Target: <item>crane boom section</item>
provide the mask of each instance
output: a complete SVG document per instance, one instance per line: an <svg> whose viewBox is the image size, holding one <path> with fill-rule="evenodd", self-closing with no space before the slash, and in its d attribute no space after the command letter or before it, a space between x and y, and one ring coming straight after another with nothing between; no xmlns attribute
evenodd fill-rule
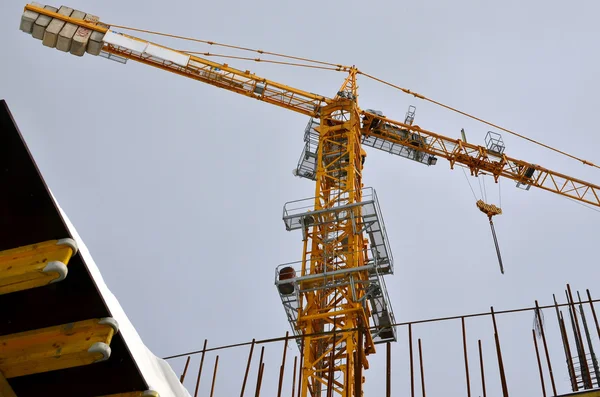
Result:
<svg viewBox="0 0 600 397"><path fill-rule="evenodd" d="M28 4L25 9L105 34L103 51L115 55L142 63L247 96L313 117L319 117L321 107L328 103L332 103L332 99L295 88L263 78L247 70L243 71L231 67L226 64L222 64L156 44L149 41L112 31L108 26L100 22L96 24L86 21L69 17L47 9Z"/></svg>
<svg viewBox="0 0 600 397"><path fill-rule="evenodd" d="M502 153L495 152L484 147L471 144L458 139L450 138L424 129L414 125L410 125L371 113L366 111L362 111L363 121L362 136L379 139L389 145L400 145L408 150L412 150L417 153L425 153L447 159L452 169L456 164L465 166L470 169L472 175L476 176L482 173L492 174L497 182L500 176L516 181L518 185L527 188L532 186L564 196L581 202L600 207L600 186L550 170L535 164L509 157Z"/></svg>

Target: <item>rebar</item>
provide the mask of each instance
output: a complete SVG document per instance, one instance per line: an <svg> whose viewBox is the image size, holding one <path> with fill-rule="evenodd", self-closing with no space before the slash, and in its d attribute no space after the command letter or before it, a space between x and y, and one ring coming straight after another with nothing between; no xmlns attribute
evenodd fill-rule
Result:
<svg viewBox="0 0 600 397"><path fill-rule="evenodd" d="M333 383L334 371L334 365L335 367L334 360L335 342L334 340L333 345L330 354L328 366L329 366L328 370L327 379L327 397L333 397L333 389L334 381Z"/></svg>
<svg viewBox="0 0 600 397"><path fill-rule="evenodd" d="M291 391L291 397L295 397L295 391L297 371L297 356L294 357L293 375L293 379Z"/></svg>
<svg viewBox="0 0 600 397"><path fill-rule="evenodd" d="M213 375L211 388L210 397L213 397L214 394L216 379L218 367L219 357L217 354L215 361L214 370Z"/></svg>
<svg viewBox="0 0 600 397"><path fill-rule="evenodd" d="M541 322L541 316L538 316L539 323L540 327L539 326L541 335L547 363L549 370L550 379L553 393L553 396L557 396L557 393L555 383L554 376L548 349L544 328L543 324ZM536 310L540 311L537 299L535 302Z"/></svg>
<svg viewBox="0 0 600 397"><path fill-rule="evenodd" d="M257 385L255 397L259 397L262 385L262 381L263 377L265 364L263 362L260 366L260 367L257 380Z"/></svg>
<svg viewBox="0 0 600 397"><path fill-rule="evenodd" d="M592 388L592 384L589 369L587 362L586 355L578 319L571 289L569 284L567 284L567 291L568 293L567 298L571 305L570 308L571 308L572 318L574 322L574 328L575 334L578 344L580 366L581 366L582 377L585 389Z"/></svg>
<svg viewBox="0 0 600 397"><path fill-rule="evenodd" d="M182 375L180 377L180 383L183 384L185 379L185 378L188 368L190 362L191 356L188 356L186 362Z"/></svg>
<svg viewBox="0 0 600 397"><path fill-rule="evenodd" d="M593 316L599 339L600 337L600 327L593 303L594 302L591 297L591 295L588 288L587 290L586 288L587 297L588 295L588 300Z"/></svg>
<svg viewBox="0 0 600 397"><path fill-rule="evenodd" d="M197 379L195 390L194 397L197 397L200 384L201 377L203 366L206 351L207 343L207 339L205 339L202 352Z"/></svg>
<svg viewBox="0 0 600 397"><path fill-rule="evenodd" d="M301 339L300 354L300 360L299 367L298 372L299 370L298 379L298 397L301 397L301 389L303 377L303 373L304 355L304 339Z"/></svg>
<svg viewBox="0 0 600 397"><path fill-rule="evenodd" d="M563 344L571 384L572 391L578 391L578 388L572 360L572 355L564 321L562 313L558 308L559 306L556 299L555 295L553 293L553 298L555 306L555 311L556 313Z"/></svg>
<svg viewBox="0 0 600 397"><path fill-rule="evenodd" d="M283 383L283 379L285 367L286 356L288 344L289 336L289 331L287 331L286 334L283 351L282 364L281 364L279 377L278 392L277 397L281 397L282 387Z"/></svg>
<svg viewBox="0 0 600 397"><path fill-rule="evenodd" d="M355 379L355 396L362 396L362 358L364 354L363 349L364 351L364 344L363 333L364 329L361 327L360 318L359 321L359 325L357 353L356 368L355 375L354 373Z"/></svg>
<svg viewBox="0 0 600 397"><path fill-rule="evenodd" d="M422 351L421 340L419 337L418 341L419 359L420 365L421 383L422 393L422 397L426 397L425 382L424 367L423 362Z"/></svg>
<svg viewBox="0 0 600 397"><path fill-rule="evenodd" d="M465 372L466 377L467 395L469 397L471 397L470 381L469 372L468 358L467 345L466 330L465 321L464 317L461 318L462 328L463 348L464 352Z"/></svg>
<svg viewBox="0 0 600 397"><path fill-rule="evenodd" d="M496 347L500 375L503 394L504 397L509 397L508 390L502 356L499 337L493 307L491 307L491 314L493 323L494 331L494 335Z"/></svg>
<svg viewBox="0 0 600 397"><path fill-rule="evenodd" d="M481 340L478 340L479 357L480 365L481 376L482 386L483 397L486 397L486 390L485 377L484 364L482 350Z"/></svg>
<svg viewBox="0 0 600 397"><path fill-rule="evenodd" d="M411 397L414 397L414 376L413 355L412 334L412 324L408 324L409 345L409 359L410 367L411 389Z"/></svg>
<svg viewBox="0 0 600 397"><path fill-rule="evenodd" d="M543 397L546 397L545 383L544 380L542 367L539 352L536 336L535 331L536 330L532 329L532 333L534 344L537 361L538 365L539 373L541 384Z"/></svg>
<svg viewBox="0 0 600 397"><path fill-rule="evenodd" d="M391 397L391 346L390 342L387 342L386 345L386 397Z"/></svg>
<svg viewBox="0 0 600 397"><path fill-rule="evenodd" d="M492 314L489 312L476 313L461 315L441 317L405 322L390 324L389 327L398 327L434 322L456 320L463 318L469 318L487 316ZM209 352L251 345L251 341L225 345L202 350L197 350L163 357L164 360L168 360L183 357L189 355L201 354L203 352ZM289 338L304 340L305 337L309 337L331 335L335 331L326 331L322 332L316 332L309 334L293 336ZM526 307L524 308L496 311L495 315L515 313L537 310L535 307ZM256 344L264 344L285 341L285 336L280 337L258 340L257 339ZM359 328L350 328L342 330L335 330L339 334L347 334L356 332ZM539 306L540 310L554 307L554 305ZM363 330L370 331L379 327L373 326L365 329ZM566 303L564 304L558 304L558 307L568 306L570 304ZM600 299L596 299L591 302L596 303L600 302Z"/></svg>
<svg viewBox="0 0 600 397"><path fill-rule="evenodd" d="M244 397L245 389L249 372L255 344L255 339L253 339L248 357L247 364L241 390L240 397Z"/></svg>
<svg viewBox="0 0 600 397"><path fill-rule="evenodd" d="M255 397L257 397L260 395L260 391L262 380L262 374L264 370L264 365L263 361L265 348L266 347L262 346L261 351L259 362L258 370L256 387L255 392Z"/></svg>
<svg viewBox="0 0 600 397"><path fill-rule="evenodd" d="M586 336L586 340L588 343L588 347L590 351L590 354L594 371L596 381L597 385L600 377L600 372L597 361L596 356L594 351L590 334L586 318L585 313L579 292L577 291L578 300L582 322L584 330ZM593 383L591 379L591 374L590 376L590 382L593 387Z"/></svg>

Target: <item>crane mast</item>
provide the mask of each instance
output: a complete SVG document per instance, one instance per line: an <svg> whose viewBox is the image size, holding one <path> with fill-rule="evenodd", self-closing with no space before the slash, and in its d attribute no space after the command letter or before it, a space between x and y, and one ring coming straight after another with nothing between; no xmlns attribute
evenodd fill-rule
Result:
<svg viewBox="0 0 600 397"><path fill-rule="evenodd" d="M314 206L314 213L303 214L302 222L305 229L301 276L300 280L312 275L309 281L295 281L295 287L301 291L297 327L305 337L303 342L302 397L310 395L321 397L325 391L331 390L343 396L354 396L360 388L355 381L366 363L363 352L364 327L369 325L366 308L361 298L365 295L364 286L368 279L368 271L354 272L366 264L364 252L365 242L363 232L353 220L360 220L361 214L362 190L362 169L360 115L356 100L356 72L352 71L340 91L345 98L337 96L334 102L322 108L320 118ZM366 343L367 351L373 350L372 338L367 334ZM334 271L336 276L327 276Z"/></svg>
<svg viewBox="0 0 600 397"><path fill-rule="evenodd" d="M34 26L41 15L77 28L68 40L88 40L90 32L99 32L100 44L87 52L123 63L132 60L294 111L311 117L305 132L306 146L296 171L298 175L315 181L314 197L284 204L283 219L287 230L300 230L303 244L302 258L298 263L279 265L275 281L287 316L302 351L300 397L362 396L363 369L370 367L366 356L375 352L375 344L396 341L395 321L383 276L393 274L393 259L374 190L363 186L362 171L366 154L361 146L368 146L428 165L435 165L438 158L447 158L452 169L455 165L465 166L475 176L485 172L497 180L501 177L511 179L527 189L533 186L589 204L600 207L600 187L505 155L503 143L493 139L486 148L428 131L413 124L414 114L400 122L387 118L380 112L360 109L357 100L357 68L340 67L349 73L334 99L275 82L235 68L114 31L96 18L73 18L70 13L29 3L22 18L21 29L36 36ZM47 31L43 33L44 45L56 47L56 37L46 37Z"/></svg>

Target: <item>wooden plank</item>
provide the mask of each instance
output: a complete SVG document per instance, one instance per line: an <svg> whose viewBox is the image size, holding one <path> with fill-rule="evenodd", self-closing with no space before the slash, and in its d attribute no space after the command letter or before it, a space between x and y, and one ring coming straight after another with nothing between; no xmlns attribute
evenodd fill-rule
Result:
<svg viewBox="0 0 600 397"><path fill-rule="evenodd" d="M0 370L7 379L14 377L85 365L108 359L110 355L110 344L117 327L115 320L108 318L106 319L94 319L4 336L0 336Z"/></svg>
<svg viewBox="0 0 600 397"><path fill-rule="evenodd" d="M67 272L67 265L70 259L77 251L77 246L74 240L69 239L53 240L8 250L0 252L0 295L42 286L65 279Z"/></svg>
<svg viewBox="0 0 600 397"><path fill-rule="evenodd" d="M17 397L13 390L6 379L0 371L0 397Z"/></svg>

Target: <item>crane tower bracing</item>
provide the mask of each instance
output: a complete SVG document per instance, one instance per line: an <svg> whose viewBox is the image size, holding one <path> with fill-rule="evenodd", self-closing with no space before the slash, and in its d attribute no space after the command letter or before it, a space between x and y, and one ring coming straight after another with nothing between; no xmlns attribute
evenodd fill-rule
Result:
<svg viewBox="0 0 600 397"><path fill-rule="evenodd" d="M26 5L20 29L43 41L43 45L81 56L87 53L123 63L132 60L290 110L310 117L304 136L305 146L293 174L316 181L313 199L286 203L283 218L287 230L302 230L303 255L299 262L279 266L276 270L276 283L287 316L296 335L302 335L300 344L303 358L300 396L326 397L330 395L361 396L363 372L370 365L366 357L374 352L377 343L395 340L394 318L383 277L393 273L393 259L374 190L363 188L362 173L365 157L363 146L375 148L427 165L435 165L440 158L447 159L452 169L457 165L470 169L470 175L489 174L497 181L501 177L507 178L528 189L533 186L585 203L600 207L600 187L596 185L506 155L502 138L491 131L486 138L486 147L442 135L414 125L415 107L409 107L403 122L396 121L375 110L363 110L358 106L357 77L361 72L354 67L338 66L338 70L347 71L348 75L337 94L331 98L295 88L235 68L116 31L93 16L64 7L59 9L34 3Z"/></svg>

